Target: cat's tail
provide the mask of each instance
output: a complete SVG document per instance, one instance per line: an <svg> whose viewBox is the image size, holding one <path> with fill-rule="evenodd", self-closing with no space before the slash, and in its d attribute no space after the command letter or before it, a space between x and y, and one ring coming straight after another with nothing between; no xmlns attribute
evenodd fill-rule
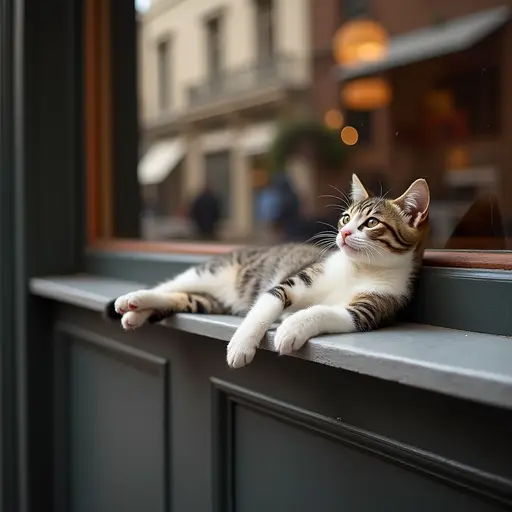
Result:
<svg viewBox="0 0 512 512"><path fill-rule="evenodd" d="M121 314L117 312L114 305L116 299L115 299L108 302L103 311L103 316L105 319L112 320L121 320L122 316Z"/></svg>

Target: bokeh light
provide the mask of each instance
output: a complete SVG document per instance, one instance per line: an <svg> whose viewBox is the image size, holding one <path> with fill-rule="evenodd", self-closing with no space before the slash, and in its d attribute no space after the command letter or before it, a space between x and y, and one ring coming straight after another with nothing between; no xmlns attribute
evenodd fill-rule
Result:
<svg viewBox="0 0 512 512"><path fill-rule="evenodd" d="M349 146L355 145L358 141L359 135L357 131L354 127L350 126L346 126L342 129L341 134L341 140L347 145L351 145Z"/></svg>
<svg viewBox="0 0 512 512"><path fill-rule="evenodd" d="M325 113L324 122L327 127L331 129L341 129L343 122L343 116L340 111L335 109L331 109Z"/></svg>
<svg viewBox="0 0 512 512"><path fill-rule="evenodd" d="M341 90L341 101L346 107L352 110L361 110L366 111L381 108L389 104L392 98L392 91L390 86L387 81L382 78L375 77L363 78L346 83Z"/></svg>
<svg viewBox="0 0 512 512"><path fill-rule="evenodd" d="M354 20L343 24L336 33L333 40L333 52L336 62L341 65L352 65L361 62L368 62L377 61L383 59L387 55L389 37L387 31L378 23L372 20Z"/></svg>

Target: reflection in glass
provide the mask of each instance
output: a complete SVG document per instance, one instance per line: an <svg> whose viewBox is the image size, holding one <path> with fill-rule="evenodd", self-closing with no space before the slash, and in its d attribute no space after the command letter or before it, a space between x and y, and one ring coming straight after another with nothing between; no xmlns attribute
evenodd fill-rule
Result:
<svg viewBox="0 0 512 512"><path fill-rule="evenodd" d="M336 226L353 171L377 194L394 194L418 177L426 177L432 192L430 248L510 250L512 223L512 64L507 48L512 47L511 10L495 1L433 3L429 0L381 3L366 1L362 18L352 18L349 2L333 2L306 0L218 0L214 10L208 2L170 2L163 8L163 0L152 0L151 5L139 6L139 88L141 155L138 175L144 207L141 213L142 237L153 240L208 240L220 243L272 243L293 238L305 240L326 229L325 224ZM285 147L280 140L285 126L307 122L312 127ZM336 160L328 133L329 129L345 157ZM369 15L378 11L378 21Z"/></svg>

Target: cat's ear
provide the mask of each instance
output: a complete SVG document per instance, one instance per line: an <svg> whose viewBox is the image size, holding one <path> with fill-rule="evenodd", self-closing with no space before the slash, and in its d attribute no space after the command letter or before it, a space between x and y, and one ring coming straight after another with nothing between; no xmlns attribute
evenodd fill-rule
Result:
<svg viewBox="0 0 512 512"><path fill-rule="evenodd" d="M368 198L369 194L365 187L364 187L362 183L355 173L352 176L351 195L351 199L354 203Z"/></svg>
<svg viewBox="0 0 512 512"><path fill-rule="evenodd" d="M422 179L418 179L412 183L405 193L393 201L405 214L411 218L412 225L416 227L427 218L430 201L430 192L426 180Z"/></svg>

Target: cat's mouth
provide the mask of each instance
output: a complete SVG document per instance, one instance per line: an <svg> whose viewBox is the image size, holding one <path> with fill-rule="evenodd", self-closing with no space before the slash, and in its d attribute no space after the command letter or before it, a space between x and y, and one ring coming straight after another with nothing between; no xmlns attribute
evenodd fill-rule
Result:
<svg viewBox="0 0 512 512"><path fill-rule="evenodd" d="M349 252L358 252L358 248L351 245L346 240L344 241L341 236L338 235L336 239L336 243L340 250Z"/></svg>

